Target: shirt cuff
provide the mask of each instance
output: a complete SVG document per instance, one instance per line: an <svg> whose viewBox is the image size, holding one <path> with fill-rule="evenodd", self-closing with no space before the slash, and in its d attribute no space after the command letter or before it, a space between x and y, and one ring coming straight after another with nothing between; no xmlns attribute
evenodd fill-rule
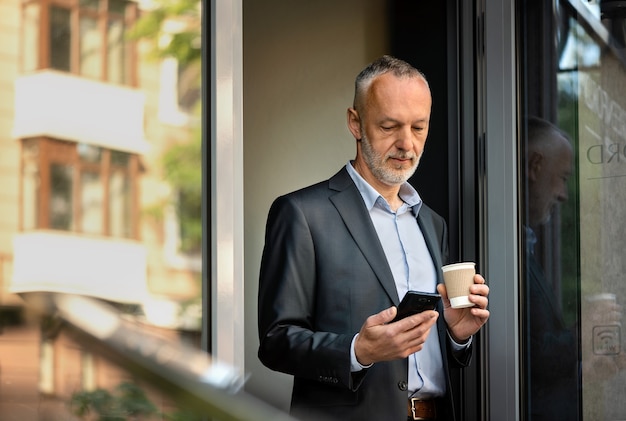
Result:
<svg viewBox="0 0 626 421"><path fill-rule="evenodd" d="M447 331L447 334L449 338L452 345L452 349L455 351L460 351L466 349L471 345L474 336L470 336L470 337L465 343L461 344L457 343L452 337L449 331Z"/></svg>
<svg viewBox="0 0 626 421"><path fill-rule="evenodd" d="M364 369L370 368L373 364L372 364L365 366L359 363L356 357L354 346L355 346L355 341L357 337L359 334L357 333L353 338L351 344L350 352L351 354L351 372L356 372L360 371Z"/></svg>

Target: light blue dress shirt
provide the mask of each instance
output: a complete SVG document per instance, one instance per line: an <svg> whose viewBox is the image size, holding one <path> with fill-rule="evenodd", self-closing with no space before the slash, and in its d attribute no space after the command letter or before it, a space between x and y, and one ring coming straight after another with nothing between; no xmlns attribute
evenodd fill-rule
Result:
<svg viewBox="0 0 626 421"><path fill-rule="evenodd" d="M422 233L416 220L422 201L416 190L407 182L401 185L399 195L404 204L394 212L384 198L357 173L349 161L346 168L361 194L368 210L392 272L399 298L403 297L408 290L414 290L426 292L435 292L437 279L436 269L427 247ZM436 324L434 325L422 350L409 356L409 396L424 398L444 396L446 387L442 357ZM357 371L363 368L357 361L352 347L352 370Z"/></svg>

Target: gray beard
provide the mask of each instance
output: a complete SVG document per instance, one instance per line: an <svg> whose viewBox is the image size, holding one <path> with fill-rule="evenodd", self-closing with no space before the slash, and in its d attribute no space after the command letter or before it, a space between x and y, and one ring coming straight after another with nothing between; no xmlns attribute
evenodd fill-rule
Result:
<svg viewBox="0 0 626 421"><path fill-rule="evenodd" d="M370 170L377 179L386 184L391 185L400 185L407 181L415 172L419 163L419 157L416 161L414 166L406 170L395 170L384 167L384 163L386 158L374 151L369 140L363 134L361 141L361 147L364 160Z"/></svg>

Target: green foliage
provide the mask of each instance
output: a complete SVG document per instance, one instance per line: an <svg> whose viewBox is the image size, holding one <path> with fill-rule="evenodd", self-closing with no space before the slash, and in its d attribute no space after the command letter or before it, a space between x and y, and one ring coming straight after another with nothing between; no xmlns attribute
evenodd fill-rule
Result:
<svg viewBox="0 0 626 421"><path fill-rule="evenodd" d="M163 156L163 161L165 177L173 186L177 195L176 202L176 209L181 226L181 236L182 240L181 251L189 253L196 253L201 251L202 229L202 213L201 168L201 137L197 134L191 142L172 146Z"/></svg>
<svg viewBox="0 0 626 421"><path fill-rule="evenodd" d="M201 4L199 0L155 0L155 8L142 16L128 34L129 38L133 40L143 39L161 40L164 35L170 40L164 45L160 45L153 51L153 55L158 58L172 57L176 59L182 67L200 61L201 55L201 20L200 11ZM174 31L168 31L166 23L171 18L175 18L182 26Z"/></svg>
<svg viewBox="0 0 626 421"><path fill-rule="evenodd" d="M151 56L160 59L171 57L177 60L179 68L188 70L201 64L201 2L197 0L155 0L153 9L142 15L135 25L129 32L129 38L136 40L143 39L152 40L155 47ZM180 223L181 237L181 251L187 253L199 253L201 249L202 227L201 203L202 199L201 146L201 131L197 130L190 142L177 144L166 150L162 158L165 178L172 187L174 194L173 200ZM162 217L162 209L151 208L145 211L156 218ZM193 112L200 116L201 104L197 103ZM199 73L189 72L199 79ZM163 44L163 39L168 41Z"/></svg>
<svg viewBox="0 0 626 421"><path fill-rule="evenodd" d="M169 413L161 413L140 388L131 382L122 382L115 389L113 394L104 389L99 389L89 392L83 391L74 393L68 405L73 414L84 420L111 421L136 421L152 419L161 419L171 421L199 421L204 418L197 413L188 409L177 409Z"/></svg>
<svg viewBox="0 0 626 421"><path fill-rule="evenodd" d="M96 415L98 421L125 421L130 418L135 420L157 414L157 409L154 404L150 401L142 390L132 383L124 382L116 386L115 395L104 389L98 389L90 392L84 391L74 393L71 398L69 406L72 413L84 419L92 413Z"/></svg>
<svg viewBox="0 0 626 421"><path fill-rule="evenodd" d="M200 193L200 186L198 185L199 177L199 170L198 165L201 155L201 147L200 136L194 136L194 141L188 143L175 145L169 148L163 157L162 162L164 166L165 177L178 186L187 191Z"/></svg>

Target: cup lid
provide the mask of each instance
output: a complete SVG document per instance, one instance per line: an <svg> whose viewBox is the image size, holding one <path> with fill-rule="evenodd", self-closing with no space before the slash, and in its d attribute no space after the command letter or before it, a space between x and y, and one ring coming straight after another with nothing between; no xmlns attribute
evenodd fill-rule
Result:
<svg viewBox="0 0 626 421"><path fill-rule="evenodd" d="M475 263L473 262L458 262L460 263L455 263L443 266L442 271L444 272L452 270L465 269L474 269L475 267Z"/></svg>

